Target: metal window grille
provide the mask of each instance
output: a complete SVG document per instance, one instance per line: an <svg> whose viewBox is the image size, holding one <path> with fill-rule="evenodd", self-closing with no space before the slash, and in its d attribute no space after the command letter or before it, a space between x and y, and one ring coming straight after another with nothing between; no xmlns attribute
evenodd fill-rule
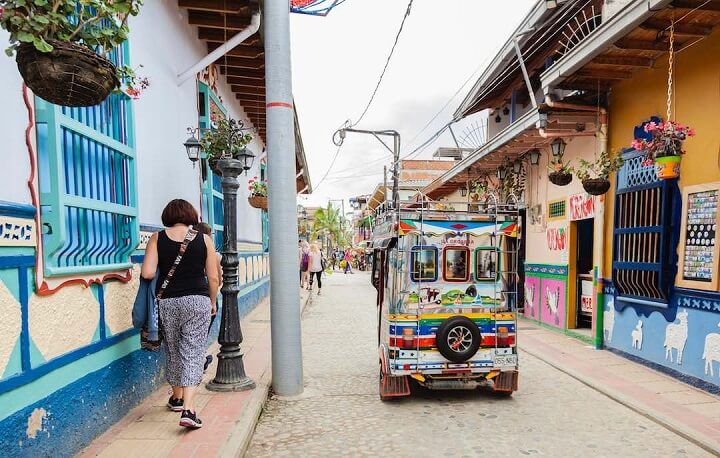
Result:
<svg viewBox="0 0 720 458"><path fill-rule="evenodd" d="M54 105L39 98L35 98L41 218L43 229L42 241L45 271L47 276L87 273L131 268L130 255L140 241L137 217L136 172L132 103L124 94L114 94L100 104L90 107L73 108ZM111 53L110 58L118 65L125 65L128 48L126 43Z"/></svg>
<svg viewBox="0 0 720 458"><path fill-rule="evenodd" d="M647 305L667 306L672 277L671 221L675 182L671 180L658 180L655 175L654 166L642 166L643 156L639 152L631 151L624 154L625 163L618 173L618 183L615 202L613 248L613 281L618 297L626 301Z"/></svg>
<svg viewBox="0 0 720 458"><path fill-rule="evenodd" d="M565 217L566 213L566 200L562 200L554 201L548 203L548 218L560 218Z"/></svg>

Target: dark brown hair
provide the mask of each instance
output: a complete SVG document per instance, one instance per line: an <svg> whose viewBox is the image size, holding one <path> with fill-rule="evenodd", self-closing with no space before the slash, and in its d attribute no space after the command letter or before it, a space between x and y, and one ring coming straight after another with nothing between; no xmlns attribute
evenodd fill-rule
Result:
<svg viewBox="0 0 720 458"><path fill-rule="evenodd" d="M194 229L203 234L210 236L212 235L212 229L210 225L204 222L200 222L194 226Z"/></svg>
<svg viewBox="0 0 720 458"><path fill-rule="evenodd" d="M171 227L177 224L193 225L193 226L198 224L198 214L192 204L185 200L181 199L174 199L167 204L161 215L162 222L165 227Z"/></svg>

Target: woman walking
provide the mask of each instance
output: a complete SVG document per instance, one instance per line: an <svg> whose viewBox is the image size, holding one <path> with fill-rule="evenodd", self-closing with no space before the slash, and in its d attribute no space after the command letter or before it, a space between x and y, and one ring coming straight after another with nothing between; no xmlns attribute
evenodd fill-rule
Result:
<svg viewBox="0 0 720 458"><path fill-rule="evenodd" d="M307 288L309 281L309 260L310 248L309 244L305 241L301 241L299 252L300 279L300 288Z"/></svg>
<svg viewBox="0 0 720 458"><path fill-rule="evenodd" d="M164 336L166 355L166 379L174 391L167 404L172 411L181 412L180 426L196 429L203 425L197 415L194 402L196 388L202 380L208 329L211 314L216 313L216 300L219 282L216 253L211 238L196 231L191 227L198 224L198 214L190 203L181 199L175 199L168 203L160 217L166 229L151 236L147 246L141 272L143 278L152 279L159 270L156 293L160 323Z"/></svg>
<svg viewBox="0 0 720 458"><path fill-rule="evenodd" d="M348 247L345 252L344 254L345 266L344 270L344 274L347 274L349 271L352 275L354 273L352 270L352 265L351 263L353 258L352 251L350 247Z"/></svg>
<svg viewBox="0 0 720 458"><path fill-rule="evenodd" d="M323 271L323 261L322 254L317 244L314 243L310 245L309 273L310 273L308 290L312 291L313 281L315 277L317 277L318 291L318 295L322 294L321 293L322 284L321 279Z"/></svg>

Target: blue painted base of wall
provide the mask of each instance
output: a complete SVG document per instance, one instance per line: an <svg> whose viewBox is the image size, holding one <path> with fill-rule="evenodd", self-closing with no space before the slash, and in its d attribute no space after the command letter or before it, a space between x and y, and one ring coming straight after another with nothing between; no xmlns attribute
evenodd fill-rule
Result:
<svg viewBox="0 0 720 458"><path fill-rule="evenodd" d="M71 456L85 447L96 437L122 418L133 408L160 386L166 383L164 376L164 352L153 353L137 350L117 360L97 371L90 373L54 392L47 397L12 414L0 422L0 449L4 457ZM263 279L241 291L238 302L240 317L245 316L269 294L269 280ZM28 420L36 409L44 409L48 416L42 420L42 427L35 438L28 438ZM208 340L208 344L216 341L220 323L218 318L213 324Z"/></svg>
<svg viewBox="0 0 720 458"><path fill-rule="evenodd" d="M660 364L655 363L617 349L609 347L604 349L621 356L636 363L640 364L675 378L683 382L695 387L716 395L720 395L720 386L708 382L665 366Z"/></svg>
<svg viewBox="0 0 720 458"><path fill-rule="evenodd" d="M100 370L89 374L73 383L64 387L42 400L15 413L0 423L0 448L3 452L3 456L18 457L57 456L71 456L86 446L97 436L123 417L132 408L164 382L164 358L161 353L150 353L142 351L135 351ZM27 437L28 420L35 409L44 409L48 414L42 422L42 428L34 439Z"/></svg>

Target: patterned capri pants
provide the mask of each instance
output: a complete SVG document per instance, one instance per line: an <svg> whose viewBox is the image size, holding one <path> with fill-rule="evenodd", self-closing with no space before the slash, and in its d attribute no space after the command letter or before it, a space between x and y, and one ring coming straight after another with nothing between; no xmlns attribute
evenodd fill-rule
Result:
<svg viewBox="0 0 720 458"><path fill-rule="evenodd" d="M202 380L211 310L211 303L209 297L196 295L175 298L161 299L158 307L160 320L164 337L166 353L166 381L173 386L197 386Z"/></svg>

